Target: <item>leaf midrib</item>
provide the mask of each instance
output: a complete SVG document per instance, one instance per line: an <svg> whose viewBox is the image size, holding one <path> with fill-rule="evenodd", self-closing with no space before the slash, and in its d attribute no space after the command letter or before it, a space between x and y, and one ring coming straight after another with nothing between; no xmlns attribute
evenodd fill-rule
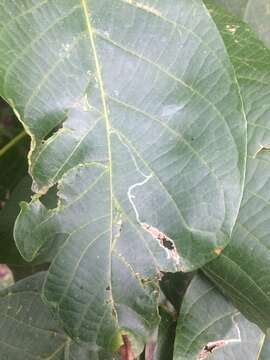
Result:
<svg viewBox="0 0 270 360"><path fill-rule="evenodd" d="M109 166L109 173L110 209L110 231L109 250L109 254L108 258L109 262L109 271L110 287L112 290L111 278L112 280L112 261L111 257L112 251L113 236L112 232L113 226L113 198L112 175L112 156L110 134L110 127L111 129L109 118L104 87L99 60L96 48L93 30L91 22L91 14L89 6L87 3L87 0L80 0L82 5L83 13L85 18L87 30L88 35L90 40L92 53L90 53L90 59L93 57L94 62L96 70L96 75L100 93L103 111L103 117L105 122L105 126L107 139L107 146ZM113 296L111 291L110 295L111 297L112 305L115 311L114 312L117 323L118 321L117 316L117 312L115 308Z"/></svg>

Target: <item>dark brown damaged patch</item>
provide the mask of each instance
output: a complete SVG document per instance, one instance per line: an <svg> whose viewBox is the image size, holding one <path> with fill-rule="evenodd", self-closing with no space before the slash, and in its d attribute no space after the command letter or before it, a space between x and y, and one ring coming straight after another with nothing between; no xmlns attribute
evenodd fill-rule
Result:
<svg viewBox="0 0 270 360"><path fill-rule="evenodd" d="M176 249L174 242L174 241L165 234L158 229L146 223L140 223L144 230L145 230L156 240L159 242L160 246L162 246L169 253L171 258L175 259L178 264L179 260L179 256Z"/></svg>

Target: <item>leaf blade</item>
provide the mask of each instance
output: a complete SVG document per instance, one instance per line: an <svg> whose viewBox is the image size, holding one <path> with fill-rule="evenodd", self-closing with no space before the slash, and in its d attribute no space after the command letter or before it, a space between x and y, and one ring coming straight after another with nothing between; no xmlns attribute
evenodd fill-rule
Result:
<svg viewBox="0 0 270 360"><path fill-rule="evenodd" d="M212 262L203 269L214 283L228 296L247 318L254 322L265 331L269 327L268 310L269 303L268 280L268 264L269 260L268 239L269 227L267 221L269 216L268 209L268 189L269 185L268 172L268 157L267 150L260 144L267 144L269 139L267 121L268 108L262 104L269 96L268 77L269 63L269 52L246 25L232 16L213 6L211 2L207 2L218 27L219 27L235 67L246 107L248 126L248 154L246 180L243 199L230 244L221 254L218 260Z"/></svg>
<svg viewBox="0 0 270 360"><path fill-rule="evenodd" d="M91 296L91 284L97 283L94 273L99 272L99 315L108 316L108 326L113 334L116 327L111 305L112 295L105 290L111 286L110 278L114 276L115 288L108 291L119 291L119 277L125 278L126 266L136 293L135 300L126 297L132 305L129 309L124 299L116 312L123 319L121 327L132 317L136 319L141 337L145 339L158 322L155 287L151 281L156 281L160 271L193 270L217 256L215 250L227 244L239 207L242 191L246 154L246 126L242 103L234 73L223 44L213 22L200 2L183 1L175 5L169 0L165 2L107 1L57 1L32 4L23 2L15 5L8 2L3 6L1 48L4 57L0 65L0 93L12 102L32 139L30 166L37 194L29 205L24 204L15 229L17 246L28 261L43 255L50 247L54 258L44 290L45 298L61 313L67 330L74 336L86 334L82 310ZM57 209L47 209L37 199L58 181L59 185L59 200ZM105 346L103 337L96 339L97 329L83 337L84 341L97 342ZM87 252L92 241L99 235L100 239L94 243L101 253L103 272L96 251ZM141 314L142 304L135 301L141 292L148 312L142 321ZM110 170L95 178L91 171L99 166ZM26 25L32 27L25 40L19 30ZM81 300L77 299L80 281L86 288ZM54 249L55 238L63 235L62 247ZM12 24L18 37L14 40L12 31L8 31ZM44 13L49 14L48 23L42 19ZM83 232L82 225L89 226L87 234ZM196 14L199 24L189 15ZM94 212L99 220L94 224ZM86 326L92 326L88 317ZM11 64L9 56L15 54Z"/></svg>
<svg viewBox="0 0 270 360"><path fill-rule="evenodd" d="M215 287L202 276L196 275L193 279L186 294L180 311L176 334L174 359L201 360L211 357L214 359L229 359L240 360L244 357L251 360L258 356L261 350L261 343L264 339L264 335L257 326L247 321L231 304Z"/></svg>
<svg viewBox="0 0 270 360"><path fill-rule="evenodd" d="M0 292L1 330L0 347L2 356L8 359L20 360L22 356L26 356L30 360L40 358L48 360L62 360L63 358L71 360L76 359L85 360L90 358L97 360L112 360L115 355L94 351L86 346L71 341L63 332L59 325L48 309L41 300L41 289L45 273L39 273L17 283L11 287L5 290Z"/></svg>

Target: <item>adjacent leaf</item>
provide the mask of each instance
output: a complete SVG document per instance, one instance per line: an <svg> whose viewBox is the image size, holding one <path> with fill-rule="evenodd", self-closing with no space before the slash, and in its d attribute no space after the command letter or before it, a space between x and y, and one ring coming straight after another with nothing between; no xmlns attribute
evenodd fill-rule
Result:
<svg viewBox="0 0 270 360"><path fill-rule="evenodd" d="M160 284L162 291L159 306L160 314L161 318L158 330L157 336L150 340L146 346L145 355L145 360L164 360L162 359L170 360L173 356L173 348L176 325L176 321L180 306L187 288L194 274L195 273L168 273L163 275Z"/></svg>
<svg viewBox="0 0 270 360"><path fill-rule="evenodd" d="M244 17L247 7L253 2L250 0L212 0L213 3L223 7L227 10L237 15L242 18ZM256 0L256 4L257 2L257 0Z"/></svg>
<svg viewBox="0 0 270 360"><path fill-rule="evenodd" d="M245 12L244 19L256 32L261 40L269 47L270 47L270 0L259 0L253 1L249 0L249 2Z"/></svg>
<svg viewBox="0 0 270 360"><path fill-rule="evenodd" d="M255 322L264 330L270 327L270 274L269 270L270 256L270 244L269 240L270 230L270 160L268 146L270 142L269 118L270 114L270 52L258 41L250 29L235 18L212 6L207 2L213 17L222 35L234 65L244 102L248 123L248 156L245 189L243 199L231 242L218 258L203 269L207 274L232 300L245 316Z"/></svg>
<svg viewBox="0 0 270 360"><path fill-rule="evenodd" d="M269 359L270 355L270 343L269 339L265 336L263 340L261 345L261 349L258 358L255 360L265 360Z"/></svg>
<svg viewBox="0 0 270 360"><path fill-rule="evenodd" d="M30 261L51 249L55 256L46 279L44 297L57 311L71 337L109 348L113 338L122 329L132 332L145 341L156 329L158 322L155 285L148 281L161 271L192 270L213 259L228 242L240 204L246 156L246 123L236 78L219 34L201 1L195 1L71 0L28 1L13 2L6 0L0 3L0 92L9 102L31 136L30 169L37 194L29 205L24 204L15 231L17 244L22 255ZM37 199L59 181L58 207L49 210ZM59 251L54 248L55 235L66 239Z"/></svg>
<svg viewBox="0 0 270 360"><path fill-rule="evenodd" d="M1 328L0 337L0 348L1 358L7 360L23 360L21 359L34 360L40 359L47 360L112 360L117 358L115 356L92 350L84 345L77 344L73 342L60 330L59 326L45 305L42 303L40 294L44 276L44 274L40 273L34 276L21 281L17 283L12 287L0 292L0 324Z"/></svg>
<svg viewBox="0 0 270 360"><path fill-rule="evenodd" d="M177 312L178 312L183 298L187 288L195 273L181 273L177 272L179 273L168 273L163 275L162 277L162 281L160 282L160 286L163 292L168 300L174 307L176 311Z"/></svg>
<svg viewBox="0 0 270 360"><path fill-rule="evenodd" d="M171 315L167 312L161 309L161 319L158 332L157 340L155 346L152 347L153 349L152 357L147 358L144 360L171 360L173 357L173 348L175 333L176 323L176 319L173 319Z"/></svg>
<svg viewBox="0 0 270 360"><path fill-rule="evenodd" d="M270 0L237 0L239 1L231 0L214 0L214 2L224 7L228 10L236 14L240 15L242 19L248 23L256 32L260 39L270 48Z"/></svg>
<svg viewBox="0 0 270 360"><path fill-rule="evenodd" d="M257 326L247 321L226 299L222 294L218 292L214 286L203 277L197 275L192 281L186 294L180 311L176 333L174 360L202 360L208 358L215 360L247 360L264 359L258 357L264 340L264 335Z"/></svg>
<svg viewBox="0 0 270 360"><path fill-rule="evenodd" d="M180 306L187 288L194 274L192 273L166 273L168 274L163 274L160 286L162 290L161 297L159 304L159 309L161 318L158 330L157 335L147 342L145 352L145 360L164 360L162 359L170 360L173 356L173 348L176 325L176 321Z"/></svg>

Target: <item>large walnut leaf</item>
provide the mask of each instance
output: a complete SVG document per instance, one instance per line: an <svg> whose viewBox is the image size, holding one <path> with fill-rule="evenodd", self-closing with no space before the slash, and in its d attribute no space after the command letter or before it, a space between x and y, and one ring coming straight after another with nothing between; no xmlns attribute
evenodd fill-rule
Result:
<svg viewBox="0 0 270 360"><path fill-rule="evenodd" d="M55 254L44 288L44 297L59 313L68 332L74 337L106 347L116 330L125 328L144 338L157 326L156 291L149 280L161 271L192 270L213 259L228 242L240 205L246 158L246 123L237 81L222 40L213 22L201 1L67 0L24 0L17 2L7 0L0 3L0 93L10 102L32 139L32 148L29 157L30 170L37 194L29 205L24 204L15 231L17 244L24 258L31 260L49 249ZM59 183L58 207L52 210L45 208L38 199L55 183Z"/></svg>

